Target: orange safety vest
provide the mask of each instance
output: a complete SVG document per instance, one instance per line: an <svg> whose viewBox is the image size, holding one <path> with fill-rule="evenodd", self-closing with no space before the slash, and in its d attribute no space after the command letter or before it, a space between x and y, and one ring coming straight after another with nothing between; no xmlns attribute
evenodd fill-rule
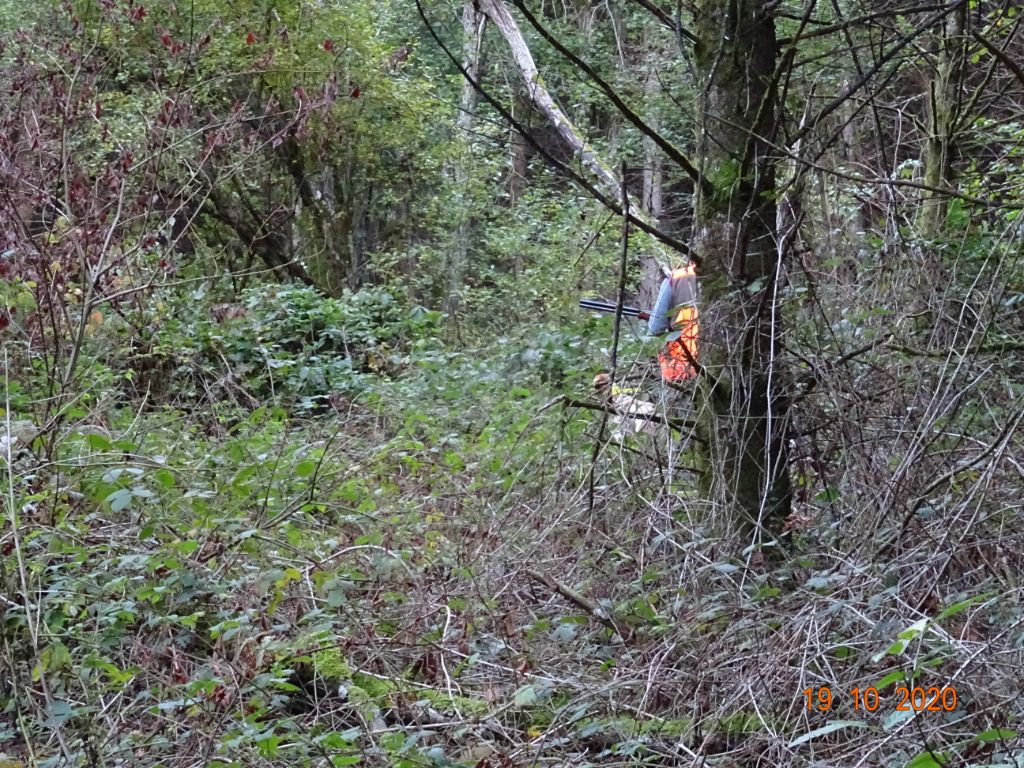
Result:
<svg viewBox="0 0 1024 768"><path fill-rule="evenodd" d="M697 373L690 359L697 361L699 328L698 311L696 305L688 304L679 307L673 320L673 329L679 330L679 337L668 342L658 356L662 378L667 381L681 381L694 377ZM694 266L691 264L673 271L671 279L696 278Z"/></svg>

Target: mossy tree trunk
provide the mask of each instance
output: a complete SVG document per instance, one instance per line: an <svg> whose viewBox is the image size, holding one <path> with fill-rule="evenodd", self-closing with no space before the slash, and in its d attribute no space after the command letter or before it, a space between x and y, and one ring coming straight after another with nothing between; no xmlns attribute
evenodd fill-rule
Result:
<svg viewBox="0 0 1024 768"><path fill-rule="evenodd" d="M791 509L786 437L789 405L777 360L780 334L776 286L781 256L776 237L775 166L776 100L775 75L777 52L774 19L762 0L703 0L698 3L696 61L699 89L697 145L705 185L696 192L692 247L702 279L701 362L704 371L699 384L699 405L704 435L705 493L733 530L762 539L778 532Z"/></svg>
<svg viewBox="0 0 1024 768"><path fill-rule="evenodd" d="M925 191L920 217L921 230L926 237L938 237L941 233L946 220L948 198L943 190L952 189L954 183L953 158L961 106L960 92L963 84L963 67L965 59L965 45L966 3L947 16L937 42L938 46L934 73L927 86L926 117L927 134L923 154L923 181L929 189Z"/></svg>

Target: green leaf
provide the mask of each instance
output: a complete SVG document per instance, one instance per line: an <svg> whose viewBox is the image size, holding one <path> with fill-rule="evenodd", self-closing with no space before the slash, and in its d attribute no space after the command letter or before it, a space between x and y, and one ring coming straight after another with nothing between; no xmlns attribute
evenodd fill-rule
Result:
<svg viewBox="0 0 1024 768"><path fill-rule="evenodd" d="M184 556L190 555L199 549L200 545L198 541L192 540L182 540L184 541L177 542L175 546L179 553Z"/></svg>
<svg viewBox="0 0 1024 768"><path fill-rule="evenodd" d="M296 475L301 478L305 478L313 475L317 467L317 463L312 459L305 459L295 466L295 471Z"/></svg>
<svg viewBox="0 0 1024 768"><path fill-rule="evenodd" d="M972 605L987 600L993 593L984 593L958 602L946 607L935 617L934 621L939 621L959 613L965 610Z"/></svg>
<svg viewBox="0 0 1024 768"><path fill-rule="evenodd" d="M103 435L98 433L87 433L85 436L86 442L88 446L96 450L103 451L110 451L112 447L111 441Z"/></svg>
<svg viewBox="0 0 1024 768"><path fill-rule="evenodd" d="M64 722L72 716L75 711L71 704L67 702L59 700L54 700L49 707L49 716L46 722L52 726L58 725Z"/></svg>
<svg viewBox="0 0 1024 768"><path fill-rule="evenodd" d="M1013 739L1018 735L1016 731L1000 728L993 728L977 734L974 739L982 743L989 743L997 741Z"/></svg>
<svg viewBox="0 0 1024 768"><path fill-rule="evenodd" d="M840 720L830 722L826 725L813 730L802 735L789 743L789 747L795 747L821 736L846 728L865 728L869 725L863 721Z"/></svg>
<svg viewBox="0 0 1024 768"><path fill-rule="evenodd" d="M46 671L50 672L63 670L71 667L72 658L69 649L60 642L56 642L43 650L40 656L41 663Z"/></svg>
<svg viewBox="0 0 1024 768"><path fill-rule="evenodd" d="M814 501L829 503L837 501L840 497L839 493L836 489L830 488L826 488L814 495Z"/></svg>
<svg viewBox="0 0 1024 768"><path fill-rule="evenodd" d="M154 472L154 477L158 484L165 489L172 489L175 485L175 479L173 473L166 469L161 469Z"/></svg>
<svg viewBox="0 0 1024 768"><path fill-rule="evenodd" d="M894 683L903 681L906 675L902 669L896 669L886 675L875 683L874 687L880 690Z"/></svg>
<svg viewBox="0 0 1024 768"><path fill-rule="evenodd" d="M898 634L898 639L885 650L877 653L872 656L872 661L876 662L879 661L887 655L897 655L902 654L914 639L923 634L931 619L925 618L917 621Z"/></svg>
<svg viewBox="0 0 1024 768"><path fill-rule="evenodd" d="M278 748L282 741L281 737L275 735L271 735L263 739L255 742L255 744L261 755L268 758L271 758L277 755Z"/></svg>
<svg viewBox="0 0 1024 768"><path fill-rule="evenodd" d="M894 710L883 719L882 726L883 730L887 732L893 731L897 726L913 717L915 713L911 709L905 710Z"/></svg>
<svg viewBox="0 0 1024 768"><path fill-rule="evenodd" d="M904 768L943 768L947 765L947 761L943 753L931 752L925 752L918 755L906 764Z"/></svg>
<svg viewBox="0 0 1024 768"><path fill-rule="evenodd" d="M539 697L536 691L532 685L524 685L515 692L513 699L515 705L521 707L526 707L534 705L539 701Z"/></svg>
<svg viewBox="0 0 1024 768"><path fill-rule="evenodd" d="M112 512L120 512L127 508L132 503L133 495L131 490L122 488L115 491L109 495L106 499L110 506Z"/></svg>

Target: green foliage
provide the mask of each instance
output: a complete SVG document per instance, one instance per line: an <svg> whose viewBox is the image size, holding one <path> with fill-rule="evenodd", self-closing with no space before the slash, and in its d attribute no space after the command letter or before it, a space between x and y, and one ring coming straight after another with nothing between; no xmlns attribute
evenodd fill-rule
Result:
<svg viewBox="0 0 1024 768"><path fill-rule="evenodd" d="M409 366L409 351L430 343L439 324L440 314L401 301L385 288L368 288L354 292L346 291L338 298L328 297L308 286L257 286L241 292L236 303L211 305L203 301L193 311L169 315L158 311L149 330L145 353L129 361L140 375L153 368L169 373L162 382L162 396L201 398L210 387L228 388L235 385L261 401L278 396L288 403L301 398L301 407L314 407L309 397L359 393L378 375L398 375Z"/></svg>
<svg viewBox="0 0 1024 768"><path fill-rule="evenodd" d="M844 128L838 109L798 147L816 162L805 181L799 237L771 316L786 332L774 354L780 395L790 399L794 513L778 541L737 541L715 527L724 512L700 497L693 436L663 429L614 441L603 413L566 406L565 395L599 405L588 382L610 360L612 318L580 315L578 295L615 293L621 222L531 156L511 170L516 147L488 103L478 102L469 132L455 132L460 80L402 2L85 2L0 6L0 84L13 96L0 105L5 145L0 307L5 359L0 419L0 761L44 765L383 766L631 765L694 762L846 764L856 754L886 765L1019 764L1020 628L1016 410L1024 271L1018 254L1021 125L1012 109L974 120L956 155L958 189L986 204L951 200L942 236L923 243L912 223L918 128L908 119L896 153L861 139L840 153L820 139ZM585 5L540 16L676 146L691 153L695 98L688 57L677 55L690 10L680 10L679 36L636 5ZM522 26L548 85L595 151L626 160L629 191L638 193L650 156L639 134L526 24ZM776 145L801 132L795 120L857 79L850 40L868 72L890 20L848 26L849 40L817 33L799 48ZM843 693L863 685L957 685L962 706L954 713L855 712ZM656 341L626 321L618 365L637 395L690 416L690 391L667 391L654 380ZM558 140L525 106L511 62L490 27L481 80L557 155ZM665 230L686 234L692 183L662 161ZM460 313L440 316L452 252L463 222L470 234ZM906 275L926 263L945 268L934 303ZM833 711L806 711L800 687L832 685ZM922 102L901 93L899 109L859 109L855 130ZM791 4L777 10L776 34L791 37L806 26ZM848 3L815 9L812 30L853 17ZM869 220L885 186L902 210L891 220ZM731 160L708 172L721 189L737 181ZM630 269L655 247L633 231ZM439 24L440 34L460 51L459 26ZM426 8L432 19L453 19L454 6ZM703 289L744 290L708 275ZM888 86L874 80L862 93L877 100ZM862 234L842 228L864 213Z"/></svg>

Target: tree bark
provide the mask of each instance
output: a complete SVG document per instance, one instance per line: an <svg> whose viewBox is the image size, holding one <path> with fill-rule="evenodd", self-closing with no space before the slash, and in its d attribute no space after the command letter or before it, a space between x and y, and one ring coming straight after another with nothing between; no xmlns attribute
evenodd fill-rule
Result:
<svg viewBox="0 0 1024 768"><path fill-rule="evenodd" d="M588 170L607 194L619 196L620 186L618 178L607 166L602 163L592 148L588 147L569 118L556 103L544 85L529 49L516 22L507 8L500 0L478 0L477 6L494 24L506 41L527 88L528 96L537 109L549 119L562 139L579 158L584 168Z"/></svg>
<svg viewBox="0 0 1024 768"><path fill-rule="evenodd" d="M468 268L469 246L471 223L468 194L471 171L469 137L476 105L476 92L471 83L467 80L463 82L458 115L456 119L456 144L459 148L454 170L457 217L454 238L443 273L445 289L443 307L450 320L455 319L461 306L462 290ZM462 10L463 42L463 67L474 81L478 80L479 61L485 17L476 10L472 0L467 0Z"/></svg>
<svg viewBox="0 0 1024 768"><path fill-rule="evenodd" d="M964 72L966 7L965 3L947 16L937 34L937 53L934 73L927 85L926 94L925 124L927 132L922 161L924 182L927 188L923 193L918 219L919 231L926 240L935 240L944 234L950 201L945 191L955 188L953 156L955 150L957 127L962 106L960 96ZM926 246L921 249L920 261L915 270L917 281L915 292L928 320L930 343L934 348L945 348L952 344L956 335L956 322L943 311L944 297L949 280L941 249Z"/></svg>
<svg viewBox="0 0 1024 768"><path fill-rule="evenodd" d="M646 135L642 141L644 155L642 207L657 227L662 214L662 164L661 155L654 140ZM645 56L645 79L644 90L647 113L645 117L647 124L656 132L660 130L661 114L660 100L662 88L656 69L661 58L661 52L652 47L650 30L645 28L643 51ZM641 277L638 301L642 306L649 307L654 305L662 278L660 263L655 255L646 253L641 256L640 272Z"/></svg>
<svg viewBox="0 0 1024 768"><path fill-rule="evenodd" d="M698 3L695 60L700 95L696 146L706 184L696 192L693 243L706 304L701 317L701 363L704 373L699 384L699 411L705 439L703 453L705 494L710 502L725 512L732 529L757 536L777 534L790 510L790 487L785 436L790 410L776 359L780 330L775 296L782 252L777 246L775 189L776 89L774 80L777 52L774 19L762 0L704 0Z"/></svg>
<svg viewBox="0 0 1024 768"><path fill-rule="evenodd" d="M526 138L514 129L510 129L510 172L507 183L509 204L513 207L525 191L529 168L530 146ZM530 110L529 103L517 94L514 100L513 113L518 120L525 124Z"/></svg>
<svg viewBox="0 0 1024 768"><path fill-rule="evenodd" d="M930 189L925 191L920 217L920 228L925 237L933 238L939 236L944 228L948 207L948 197L941 190L951 189L954 181L952 158L954 152L956 128L961 104L959 94L962 81L966 39L964 33L966 18L966 3L946 17L938 44L939 48L934 74L927 86L926 125L928 133L923 154L924 182Z"/></svg>

